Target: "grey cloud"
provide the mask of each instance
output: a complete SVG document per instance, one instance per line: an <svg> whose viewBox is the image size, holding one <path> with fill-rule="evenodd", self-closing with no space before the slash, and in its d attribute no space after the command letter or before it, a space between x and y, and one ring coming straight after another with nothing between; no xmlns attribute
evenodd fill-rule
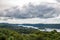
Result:
<svg viewBox="0 0 60 40"><path fill-rule="evenodd" d="M1 10L4 9L2 10L15 6L17 6L13 4L15 3L11 3L10 0L0 0L0 10Z"/></svg>
<svg viewBox="0 0 60 40"><path fill-rule="evenodd" d="M60 2L60 0L55 0L58 2Z"/></svg>
<svg viewBox="0 0 60 40"><path fill-rule="evenodd" d="M0 12L0 16L8 17L21 18L50 18L57 17L60 13L60 9L58 7L54 7L54 3L52 6L50 3L44 4L46 3L38 5L35 6L31 4L27 4L29 5L25 6L25 9L21 10L17 7L12 7L11 9L7 9L2 12ZM57 5L56 4L56 6L57 6ZM2 13L3 13L3 14L2 15Z"/></svg>

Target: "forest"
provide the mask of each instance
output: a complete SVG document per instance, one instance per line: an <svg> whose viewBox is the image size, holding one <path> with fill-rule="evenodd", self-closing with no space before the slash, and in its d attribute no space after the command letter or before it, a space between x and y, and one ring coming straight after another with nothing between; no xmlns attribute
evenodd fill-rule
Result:
<svg viewBox="0 0 60 40"><path fill-rule="evenodd" d="M54 30L50 32L45 31L41 31L37 29L30 28L24 27L18 27L14 26L16 27L9 25L11 26L7 26L5 23L4 25L0 24L0 40L60 40L60 32L58 32L55 30Z"/></svg>

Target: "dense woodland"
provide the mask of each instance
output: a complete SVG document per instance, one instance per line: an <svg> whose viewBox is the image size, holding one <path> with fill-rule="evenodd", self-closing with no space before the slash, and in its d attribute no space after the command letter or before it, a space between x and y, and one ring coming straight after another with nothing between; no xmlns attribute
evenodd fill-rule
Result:
<svg viewBox="0 0 60 40"><path fill-rule="evenodd" d="M15 24L15 28L13 25L9 25L9 26L5 24L3 25L4 24L0 24L0 40L60 40L60 32L58 32L55 30L54 30L50 32L45 31L41 31L37 29L30 28L24 27L17 27Z"/></svg>

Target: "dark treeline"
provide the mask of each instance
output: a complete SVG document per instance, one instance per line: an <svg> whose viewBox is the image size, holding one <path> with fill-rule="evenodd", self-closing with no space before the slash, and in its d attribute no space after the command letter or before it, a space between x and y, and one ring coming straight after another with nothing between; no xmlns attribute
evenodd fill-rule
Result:
<svg viewBox="0 0 60 40"><path fill-rule="evenodd" d="M8 23L0 23L0 27L5 27L6 25L7 27L14 27L15 28L15 27L21 27L21 26L18 26L18 25L24 25L24 26L33 26L33 27L37 27L41 29L44 29L44 28L56 28L56 29L60 29L60 24L8 24ZM23 26L22 27L23 27Z"/></svg>
<svg viewBox="0 0 60 40"><path fill-rule="evenodd" d="M41 29L48 28L53 28L60 29L60 24L23 24L21 25L30 26L37 27Z"/></svg>

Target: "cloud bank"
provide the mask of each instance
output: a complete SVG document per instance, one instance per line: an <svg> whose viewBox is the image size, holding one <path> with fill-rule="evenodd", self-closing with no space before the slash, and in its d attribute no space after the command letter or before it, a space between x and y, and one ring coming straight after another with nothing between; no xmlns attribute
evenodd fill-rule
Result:
<svg viewBox="0 0 60 40"><path fill-rule="evenodd" d="M55 0L58 2L60 2L60 0Z"/></svg>
<svg viewBox="0 0 60 40"><path fill-rule="evenodd" d="M6 17L19 18L23 18L21 19L26 18L52 18L56 17L60 15L60 4L52 3L42 3L39 5L33 5L32 3L28 3L30 4L23 6L23 9L22 10L17 6L7 9L3 10L5 11L0 11L0 17Z"/></svg>
<svg viewBox="0 0 60 40"><path fill-rule="evenodd" d="M21 6L26 5L30 2L34 4L35 5L37 5L41 3L42 2L55 3L57 2L54 0L0 0L0 10L2 10L8 8L15 6L18 6L23 7Z"/></svg>

